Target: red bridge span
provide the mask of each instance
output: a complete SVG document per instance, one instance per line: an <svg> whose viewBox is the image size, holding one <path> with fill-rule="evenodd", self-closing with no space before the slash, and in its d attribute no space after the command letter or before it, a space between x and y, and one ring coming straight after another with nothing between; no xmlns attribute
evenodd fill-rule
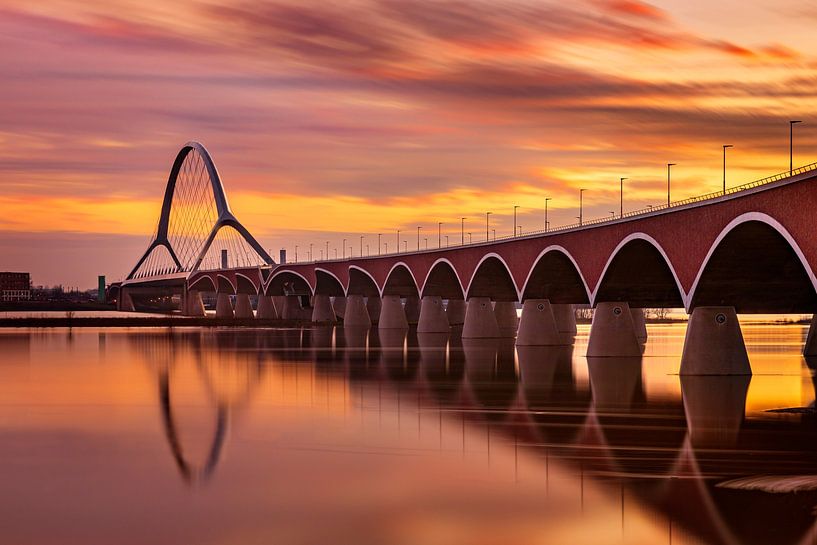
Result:
<svg viewBox="0 0 817 545"><path fill-rule="evenodd" d="M451 327L462 326L462 339L486 339L514 335L518 345L548 345L570 343L576 327L571 305L589 305L595 309L588 350L588 357L639 357L646 335L642 308L683 308L691 314L680 372L688 374L746 374L751 373L736 313L813 313L817 305L817 243L812 216L817 207L817 164L720 193L612 219L523 236L447 248L316 262L275 264L231 213L217 172L203 147L191 142L179 153L168 184L162 218L153 243L121 287L120 307L130 309L138 298L158 289L180 288L182 312L203 315L202 293L217 294L216 317L301 319L327 323L342 321L345 327L405 328L415 322L419 333L449 333ZM212 188L217 214L201 221L210 231L196 243L173 232L186 229L186 219L172 219L179 189L192 184ZM810 334L804 353L817 355L817 341L812 349ZM522 303L522 320L517 324L516 304ZM182 177L198 171L194 182ZM233 229L233 240L222 234ZM200 166L186 166L196 159Z"/></svg>

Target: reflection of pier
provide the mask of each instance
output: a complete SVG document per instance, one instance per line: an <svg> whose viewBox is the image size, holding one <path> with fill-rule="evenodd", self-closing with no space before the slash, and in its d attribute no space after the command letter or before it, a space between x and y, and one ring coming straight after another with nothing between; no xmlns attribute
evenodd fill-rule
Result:
<svg viewBox="0 0 817 545"><path fill-rule="evenodd" d="M134 336L134 346L156 371L163 424L175 463L185 481L198 482L214 475L228 441L227 430L250 404L263 381L274 379L278 367L302 368L349 383L343 403L362 411L381 411L380 398L391 389L417 402L418 417L439 412L441 420L462 421L463 431L484 429L493 442L516 442L528 452L548 457L602 482L626 486L643 503L705 541L726 544L758 541L760 535L779 543L795 543L808 533L814 518L810 512L786 512L790 524L784 530L770 524L786 505L775 496L754 491L717 488L718 483L733 477L760 473L770 465L793 474L817 473L817 462L801 455L814 450L811 430L800 431L797 424L781 422L793 440L788 445L770 445L763 442L764 424L745 422L743 413L750 377L682 377L682 399L647 400L642 381L642 358L588 360L589 389L582 387L575 377L572 346L516 347L502 340L464 339L446 334L327 327L301 330L235 330ZM210 409L211 423L199 429L209 447L197 459L184 442L184 421L178 419L173 388L180 369L194 369L204 387L204 401ZM373 386L378 391L376 406L361 399ZM281 396L285 390L298 384L280 384ZM418 441L424 431L417 426Z"/></svg>

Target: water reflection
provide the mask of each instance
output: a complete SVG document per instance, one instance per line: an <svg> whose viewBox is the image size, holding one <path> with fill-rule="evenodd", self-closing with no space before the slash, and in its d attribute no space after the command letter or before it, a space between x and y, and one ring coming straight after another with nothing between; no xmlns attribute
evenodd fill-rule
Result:
<svg viewBox="0 0 817 545"><path fill-rule="evenodd" d="M604 517L591 519L605 529L601 541L664 542L755 543L797 543L811 538L817 492L775 493L739 486L740 478L762 475L808 475L816 473L814 414L746 411L751 388L769 377L668 377L664 358L678 359L678 344L667 343L663 354L650 342L663 336L651 334L643 358L583 358L586 335L580 330L576 347L515 347L510 339L475 340L447 334L418 334L414 331L323 327L282 330L184 330L122 333L103 331L40 335L1 334L0 345L8 357L1 366L5 420L10 422L10 403L23 403L22 380L34 373L32 384L45 389L41 395L71 396L36 375L36 367L47 365L39 353L53 355L64 342L87 357L93 350L103 368L94 368L99 388L120 391L109 402L142 399L138 379L119 380L110 362L137 362L150 377L159 418L152 425L165 439L165 450L185 485L207 484L223 494L231 486L253 494L253 482L238 477L246 466L257 471L291 448L318 458L323 464L364 451L369 468L381 464L398 468L422 453L426 475L434 475L436 463L425 458L432 449L438 457L457 452L460 465L474 466L486 480L504 467L515 486L544 486L545 496L579 508L582 518L607 510ZM89 368L47 368L51 374L66 377L73 372L86 379ZM582 519L576 519L574 540L555 542L580 542ZM620 527L609 521L607 511L619 509ZM369 482L365 471L352 474L360 485ZM65 411L75 417L80 405L66 404ZM649 386L675 381L677 390ZM146 471L161 474L160 458ZM763 353L772 355L766 331Z"/></svg>

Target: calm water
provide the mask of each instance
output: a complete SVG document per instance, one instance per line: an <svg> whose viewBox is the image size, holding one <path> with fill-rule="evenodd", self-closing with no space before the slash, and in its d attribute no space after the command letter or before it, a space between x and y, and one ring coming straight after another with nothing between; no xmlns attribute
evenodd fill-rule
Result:
<svg viewBox="0 0 817 545"><path fill-rule="evenodd" d="M774 409L813 406L815 395L811 372L799 353L805 332L800 325L745 325L744 330L755 375L750 378L678 378L685 324L651 326L643 359L585 359L588 326L581 326L574 348L514 349L512 342L464 342L456 337L327 329L245 330L150 329L0 330L0 544L403 544L794 543L814 543L817 496L817 419L809 410L782 413Z"/></svg>

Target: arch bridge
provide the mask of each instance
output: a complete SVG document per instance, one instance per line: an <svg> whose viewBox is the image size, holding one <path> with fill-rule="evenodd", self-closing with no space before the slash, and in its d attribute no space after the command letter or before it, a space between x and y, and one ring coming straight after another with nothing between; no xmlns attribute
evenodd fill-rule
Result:
<svg viewBox="0 0 817 545"><path fill-rule="evenodd" d="M588 305L595 309L588 350L588 357L640 356L646 336L643 308L682 308L691 314L680 372L687 374L751 374L736 314L813 313L817 304L817 241L810 214L817 209L817 163L725 191L613 218L526 235L452 247L365 257L276 264L231 212L219 175L207 151L196 142L185 144L173 164L157 228L147 249L121 287L118 302L121 309L133 309L156 299L157 290L176 290L179 295L162 296L189 315L204 315L203 294L215 294L217 318L301 319L316 322L342 321L346 327L405 328L416 322L419 333L447 333L451 327L462 326L462 338L515 337L517 345L556 345L570 343L575 332L574 305ZM805 354L817 356L817 342L808 335ZM521 303L523 312L518 324L516 308Z"/></svg>

